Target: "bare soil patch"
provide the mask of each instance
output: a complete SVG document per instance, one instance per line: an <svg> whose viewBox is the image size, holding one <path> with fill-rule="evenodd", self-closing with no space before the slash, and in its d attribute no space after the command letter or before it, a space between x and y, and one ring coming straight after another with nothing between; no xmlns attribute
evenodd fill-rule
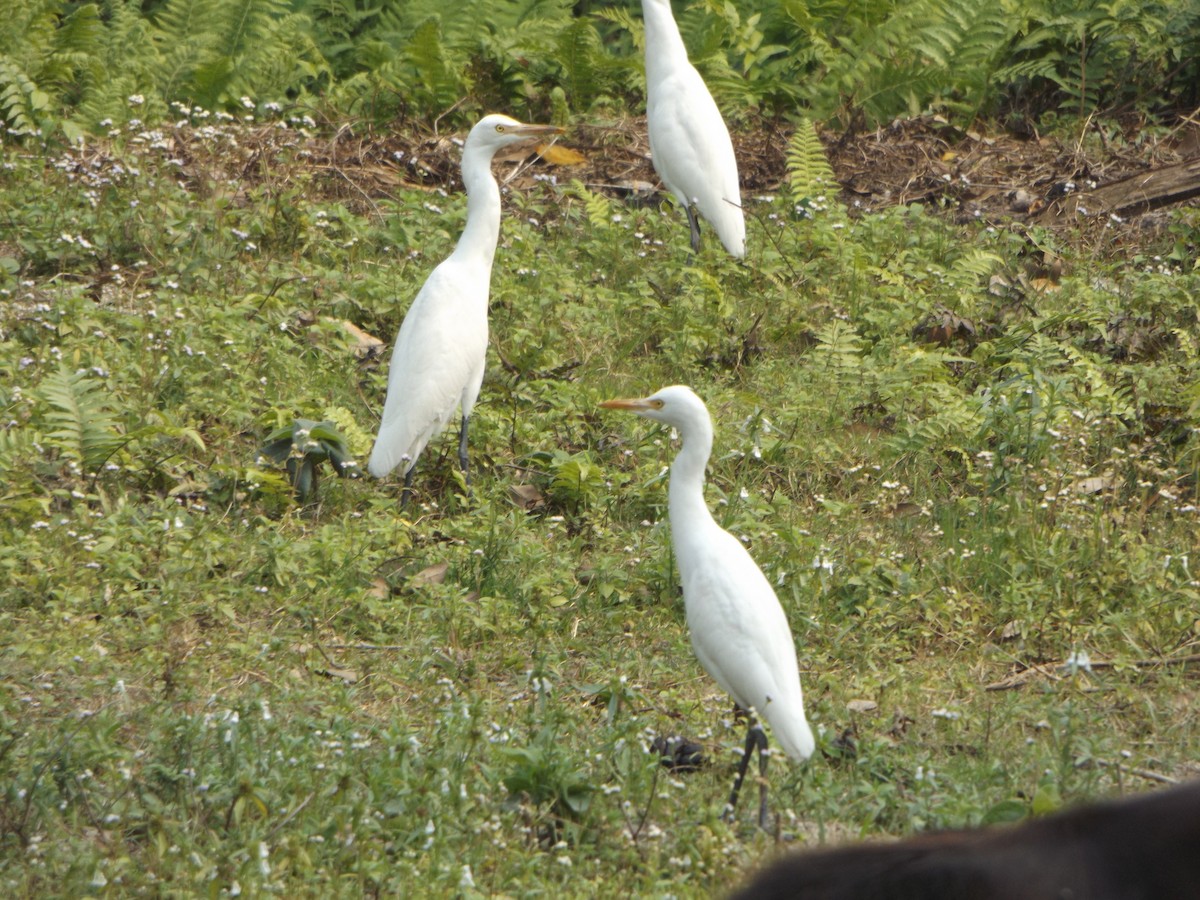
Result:
<svg viewBox="0 0 1200 900"><path fill-rule="evenodd" d="M1193 203L1200 194L1200 126L1186 120L1174 130L1137 127L1123 131L1111 123L1088 123L1077 138L964 131L935 116L896 121L872 132L821 135L846 207L863 213L916 202L955 220L1042 225L1084 240L1100 253L1128 252L1160 238L1170 208ZM377 212L377 201L406 190L461 191L459 164L464 134L367 130L345 125L333 133L314 135L272 125L231 123L220 129L184 125L171 130L161 145L199 190L228 190L239 194L264 181L283 188L303 178L306 190L339 200L358 212ZM558 142L583 156L581 164L556 165L532 157L525 149L498 161L498 171L516 190L530 186L536 175L579 180L595 191L653 201L661 187L651 162L644 117L628 117L604 123L573 126ZM786 150L793 131L788 123L764 121L734 134L744 195L759 196L775 193L786 180ZM92 154L106 156L104 145L93 145Z"/></svg>
<svg viewBox="0 0 1200 900"><path fill-rule="evenodd" d="M863 212L920 202L960 221L1027 222L1096 235L1102 228L1106 242L1125 247L1154 239L1165 221L1163 208L1191 202L1200 191L1200 168L1180 165L1200 158L1200 127L1187 123L1172 131L1143 129L1120 132L1112 125L1090 124L1080 139L962 131L936 116L897 121L879 130L855 134L821 134L845 204ZM461 136L403 133L358 134L346 129L331 139L308 146L312 161L341 185L327 184L349 202L366 202L404 188L460 190L458 170ZM543 162L522 170L513 186L520 187L537 172L553 172L560 178L577 178L592 189L616 195L649 194L661 187L651 163L644 117L632 117L603 124L574 126L560 141L585 156L583 164L546 168ZM790 124L763 122L758 128L734 134L744 192L748 195L774 194L785 180ZM1111 206L1098 191L1137 176L1152 186L1157 172L1175 167L1173 189L1147 202Z"/></svg>

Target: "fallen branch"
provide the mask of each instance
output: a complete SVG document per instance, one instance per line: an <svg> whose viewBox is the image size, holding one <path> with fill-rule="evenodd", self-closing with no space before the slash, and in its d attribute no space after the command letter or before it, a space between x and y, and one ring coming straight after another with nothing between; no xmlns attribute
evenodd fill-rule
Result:
<svg viewBox="0 0 1200 900"><path fill-rule="evenodd" d="M1036 216L1043 219L1068 219L1077 216L1115 215L1126 216L1165 206L1189 201L1200 195L1200 160L1192 159L1184 162L1136 174L1085 192L1071 194L1061 201L1049 204Z"/></svg>
<svg viewBox="0 0 1200 900"><path fill-rule="evenodd" d="M1072 668L1085 671L1118 667L1147 668L1175 665L1185 665L1200 662L1200 653L1182 656L1149 658L1132 660L1092 660L1086 664L1072 664L1066 663L1032 665L999 681L986 685L984 689L988 691L996 691L1012 689L1020 687L1039 675L1057 681L1062 679L1062 672Z"/></svg>
<svg viewBox="0 0 1200 900"><path fill-rule="evenodd" d="M316 793L310 793L307 797L294 807L278 822L271 828L267 835L268 840L272 837L296 817L315 797Z"/></svg>
<svg viewBox="0 0 1200 900"><path fill-rule="evenodd" d="M329 644L324 646L331 651L361 650L364 651L395 651L410 650L411 648L400 645L380 645L362 643L358 644Z"/></svg>
<svg viewBox="0 0 1200 900"><path fill-rule="evenodd" d="M1101 767L1114 768L1123 773L1133 775L1144 779L1166 784L1179 784L1178 779L1161 773L1146 769L1132 767L1119 763L1096 759L1093 762Z"/></svg>
<svg viewBox="0 0 1200 900"><path fill-rule="evenodd" d="M1061 680L1061 676L1058 672L1059 666L1041 665L1031 665L1019 672L1015 673L1000 681L985 685L985 691L997 691L1018 688L1023 686L1039 674L1056 681Z"/></svg>
<svg viewBox="0 0 1200 900"><path fill-rule="evenodd" d="M1140 668L1154 667L1156 666L1185 664L1200 662L1200 653L1183 656L1151 658L1123 662L1114 660L1091 661L1091 668L1110 668L1120 665L1125 665Z"/></svg>

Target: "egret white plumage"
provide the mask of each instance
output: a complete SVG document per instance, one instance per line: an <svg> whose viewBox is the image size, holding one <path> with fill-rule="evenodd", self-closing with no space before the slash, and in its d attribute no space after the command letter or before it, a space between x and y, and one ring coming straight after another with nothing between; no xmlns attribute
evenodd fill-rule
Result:
<svg viewBox="0 0 1200 900"><path fill-rule="evenodd" d="M488 307L491 271L500 228L501 202L499 187L491 171L492 158L500 148L562 131L555 126L525 124L504 115L492 114L481 119L469 132L463 150L461 172L468 198L466 224L454 251L428 277L402 322L391 358L386 399L380 427L367 467L374 477L382 477L400 466L405 477L405 497L411 484L413 467L428 442L442 430L458 407L462 412L458 461L469 481L467 438L469 417L480 390L484 374L488 336Z"/></svg>
<svg viewBox="0 0 1200 900"><path fill-rule="evenodd" d="M770 584L739 540L716 524L703 498L704 477L713 442L713 424L703 401L687 386L669 386L644 399L611 399L600 404L603 408L627 410L675 427L683 442L670 470L668 510L673 545L682 583L687 623L694 651L704 668L744 711L751 713L745 751L728 804L732 813L755 745L759 750L761 773L759 823L766 827L766 736L754 719L755 713L765 718L782 749L795 761L807 760L816 745L806 718L794 644L787 618Z"/></svg>
<svg viewBox="0 0 1200 900"><path fill-rule="evenodd" d="M727 251L737 259L745 256L745 229L736 159L728 129L703 79L690 62L668 0L643 0L648 131L653 165L666 186L686 212L690 229L692 250L699 252L700 234L697 212L713 227Z"/></svg>

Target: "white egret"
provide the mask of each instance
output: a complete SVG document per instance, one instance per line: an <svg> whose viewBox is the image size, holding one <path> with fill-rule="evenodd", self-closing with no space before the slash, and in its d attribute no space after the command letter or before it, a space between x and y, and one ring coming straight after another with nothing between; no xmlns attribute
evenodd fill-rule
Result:
<svg viewBox="0 0 1200 900"><path fill-rule="evenodd" d="M524 124L504 115L492 114L481 119L470 131L463 149L461 172L468 198L466 225L453 253L433 270L402 321L391 359L386 400L379 430L367 467L373 476L382 477L400 466L405 477L405 499L410 489L414 465L428 442L442 430L457 408L462 407L458 460L469 482L467 442L469 416L480 390L484 373L488 338L488 307L491 269L499 235L501 208L500 189L490 169L494 154L503 147L561 131L556 126Z"/></svg>
<svg viewBox="0 0 1200 900"><path fill-rule="evenodd" d="M794 643L787 618L770 584L742 544L715 522L703 498L704 477L713 442L713 426L704 402L687 386L669 386L644 399L621 399L602 402L602 408L627 410L675 427L683 442L670 470L668 511L673 545L682 583L687 622L694 651L704 668L750 717L745 750L728 804L732 812L755 745L759 749L761 777L759 823L766 828L766 737L753 717L755 713L765 718L786 754L796 761L806 760L814 751L814 737L806 719Z"/></svg>
<svg viewBox="0 0 1200 900"><path fill-rule="evenodd" d="M727 251L737 259L745 256L745 229L736 159L728 129L703 79L690 62L668 0L643 0L648 131L653 165L665 185L687 213L693 252L699 252L700 234L697 212L711 224Z"/></svg>

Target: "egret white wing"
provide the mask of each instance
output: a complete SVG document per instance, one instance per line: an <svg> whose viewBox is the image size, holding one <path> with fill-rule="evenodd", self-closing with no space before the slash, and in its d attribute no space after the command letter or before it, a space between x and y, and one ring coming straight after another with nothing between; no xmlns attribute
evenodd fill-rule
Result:
<svg viewBox="0 0 1200 900"><path fill-rule="evenodd" d="M689 630L696 655L709 674L743 707L751 707L768 721L778 742L792 758L805 759L813 752L813 739L803 711L803 700L792 633L781 605L760 569L737 539L715 526L708 534L708 553L697 557L682 577Z"/></svg>
<svg viewBox="0 0 1200 900"><path fill-rule="evenodd" d="M664 183L682 205L694 205L715 230L725 247L734 255L742 256L745 249L745 228L740 196L736 159L728 130L717 106L698 72L688 64L677 69L651 94L648 104L648 132L653 163Z"/></svg>
<svg viewBox="0 0 1200 900"><path fill-rule="evenodd" d="M437 267L425 283L401 324L390 364L387 395L379 431L368 465L370 473L379 478L399 466L406 473L429 440L441 431L459 406L465 391L482 374L487 348L486 282L481 285L450 258ZM483 302L472 296L482 292Z"/></svg>

